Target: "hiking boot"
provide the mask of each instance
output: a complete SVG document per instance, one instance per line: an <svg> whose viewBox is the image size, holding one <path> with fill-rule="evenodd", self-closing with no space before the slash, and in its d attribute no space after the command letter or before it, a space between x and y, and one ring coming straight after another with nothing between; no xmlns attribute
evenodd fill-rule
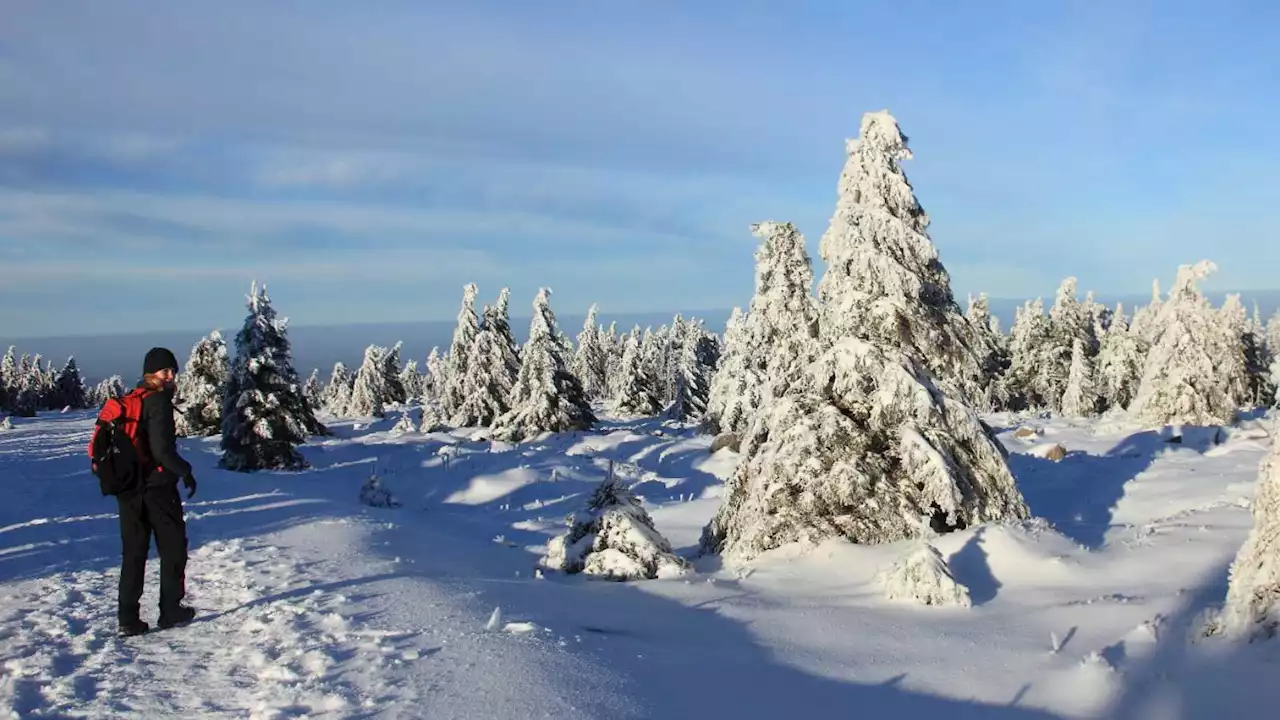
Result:
<svg viewBox="0 0 1280 720"><path fill-rule="evenodd" d="M190 622L194 619L196 613L193 608L181 605L170 611L161 613L158 624L161 629L168 629L177 626L186 624Z"/></svg>
<svg viewBox="0 0 1280 720"><path fill-rule="evenodd" d="M122 637L129 637L147 633L150 629L149 624L139 619L120 621L118 633Z"/></svg>

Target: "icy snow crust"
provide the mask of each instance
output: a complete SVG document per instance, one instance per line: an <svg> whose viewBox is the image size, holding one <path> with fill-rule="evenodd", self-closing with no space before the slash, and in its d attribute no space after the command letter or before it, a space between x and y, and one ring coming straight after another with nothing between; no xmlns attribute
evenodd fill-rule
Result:
<svg viewBox="0 0 1280 720"><path fill-rule="evenodd" d="M244 474L217 469L217 438L183 438L180 449L194 462L201 493L185 505L193 555L188 570L189 599L201 617L188 627L128 640L114 638L119 545L114 506L82 466L92 413L75 411L20 420L0 436L0 473L13 481L0 508L0 713L25 717L295 717L512 718L783 717L795 714L908 718L1267 717L1280 698L1274 675L1280 644L1202 637L1202 616L1227 600L1226 570L1254 526L1250 503L1271 438L1255 426L1229 430L1220 444L1175 444L1120 421L984 416L1011 453L1009 463L1036 519L974 526L929 540L957 584L967 589L971 607L888 599L877 578L919 547L917 540L858 546L839 539L772 550L743 565L725 566L717 556L698 559L679 577L616 584L537 568L568 515L586 508L610 466L679 558L693 557L702 527L714 516L741 456L727 449L710 455L711 438L649 420L603 416L593 432L550 435L517 446L478 438L474 431L392 434L390 421L357 430L354 421L323 417L333 434L301 445L309 471ZM1071 452L1058 464L1031 456L1012 429L1030 423ZM377 509L361 504L358 491L373 472L403 506ZM144 599L144 619L155 622L155 559ZM502 609L497 631L485 630L496 606Z"/></svg>

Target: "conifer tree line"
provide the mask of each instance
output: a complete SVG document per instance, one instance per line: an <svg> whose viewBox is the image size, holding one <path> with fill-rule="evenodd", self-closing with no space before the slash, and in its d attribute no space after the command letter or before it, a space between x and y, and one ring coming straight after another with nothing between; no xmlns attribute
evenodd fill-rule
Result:
<svg viewBox="0 0 1280 720"><path fill-rule="evenodd" d="M88 387L85 383L73 356L66 361L60 370L55 367L52 361L47 361L38 353L33 356L25 353L17 357L15 347L9 346L0 362L0 412L21 417L34 417L39 411L56 411L65 408L82 409L94 406L101 389Z"/></svg>
<svg viewBox="0 0 1280 720"><path fill-rule="evenodd" d="M360 367L353 370L339 361L323 384L315 373L307 383L309 403L336 418L383 418L389 405L419 404L421 410L420 431L427 432L448 427L488 427L495 437L520 441L541 433L588 429L602 410L626 416L658 416L692 424L704 419L710 401L712 380L722 352L722 340L699 319L676 315L669 325L621 333L613 322L607 327L599 322L597 306L592 306L574 342L559 324L551 305L552 290L543 287L533 300L528 340L522 345L516 342L510 323L510 290L503 287L492 305L477 306L480 289L474 284L465 285L452 342L444 352L434 347L420 370L416 361L403 362L398 348L368 347Z"/></svg>

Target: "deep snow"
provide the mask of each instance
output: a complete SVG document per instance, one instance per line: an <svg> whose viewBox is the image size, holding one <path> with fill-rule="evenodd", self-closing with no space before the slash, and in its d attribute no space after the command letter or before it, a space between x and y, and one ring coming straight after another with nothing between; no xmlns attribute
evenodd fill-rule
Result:
<svg viewBox="0 0 1280 720"><path fill-rule="evenodd" d="M244 475L217 470L217 438L183 440L182 449L197 469L201 493L186 504L193 556L188 569L189 600L202 614L191 626L129 639L115 638L115 588L119 547L113 500L100 496L82 454L91 422L87 413L45 414L0 433L0 473L6 492L0 511L0 710L21 717L217 716L451 717L773 717L824 712L844 717L1266 717L1279 700L1280 644L1189 643L1204 611L1224 600L1227 567L1248 530L1258 464L1271 438L1234 429L1216 446L1209 433L1186 432L1181 445L1107 421L1023 420L1044 430L1029 443L1013 438L1010 416L988 417L1013 455L1010 463L1035 521L982 526L932 540L957 580L968 589L972 607L936 607L887 598L875 577L911 550L912 542L860 547L841 541L775 550L744 566L725 567L718 557L697 559L692 573L676 579L617 583L538 570L537 560L613 464L678 552L691 554L737 460L732 451L708 452L711 438L655 421L606 421L596 432L555 435L517 445L488 441L483 431L392 434L398 410L366 428L334 420L335 436L303 447L311 471ZM373 473L404 505L377 509L360 503L360 488ZM1032 452L1044 443L1061 443L1069 452L1058 464ZM143 618L155 621L154 555Z"/></svg>

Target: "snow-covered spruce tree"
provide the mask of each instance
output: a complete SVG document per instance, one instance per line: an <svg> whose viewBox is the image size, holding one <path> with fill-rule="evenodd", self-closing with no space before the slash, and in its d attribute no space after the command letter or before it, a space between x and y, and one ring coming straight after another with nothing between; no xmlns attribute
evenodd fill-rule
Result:
<svg viewBox="0 0 1280 720"><path fill-rule="evenodd" d="M718 368L712 379L708 403L708 410L704 420L704 426L709 432L716 433L729 432L738 433L744 430L752 412L760 405L759 384L749 381L747 364L751 350L747 344L746 318L739 307L735 307L726 325L722 357Z"/></svg>
<svg viewBox="0 0 1280 720"><path fill-rule="evenodd" d="M1084 340L1076 339L1072 351L1072 358L1068 376L1068 382L1061 403L1063 416L1086 418L1097 414L1100 402L1100 395L1097 386L1093 364L1087 353Z"/></svg>
<svg viewBox="0 0 1280 720"><path fill-rule="evenodd" d="M1226 603L1221 618L1221 629L1230 637L1253 640L1272 638L1280 627L1280 442L1273 433L1271 452L1261 465L1256 496L1252 505L1253 527L1231 566Z"/></svg>
<svg viewBox="0 0 1280 720"><path fill-rule="evenodd" d="M1152 298L1150 303L1136 310L1130 327L1134 335L1146 347L1152 347L1159 334L1158 319L1162 311L1163 303L1161 297L1159 279L1152 280Z"/></svg>
<svg viewBox="0 0 1280 720"><path fill-rule="evenodd" d="M309 465L295 447L305 442L308 434L326 430L315 418L303 395L301 384L292 365L290 343L287 336L287 321L277 317L265 287L254 282L247 302L249 313L236 338L236 353L231 365L222 411L221 466L229 470L245 472L262 469L302 469Z"/></svg>
<svg viewBox="0 0 1280 720"><path fill-rule="evenodd" d="M1219 312L1219 322L1216 326L1222 350L1217 358L1219 377L1236 408L1253 407L1257 388L1249 372L1249 318L1238 294L1228 294Z"/></svg>
<svg viewBox="0 0 1280 720"><path fill-rule="evenodd" d="M1274 357L1280 357L1280 309L1272 315L1266 326L1266 343L1270 353Z"/></svg>
<svg viewBox="0 0 1280 720"><path fill-rule="evenodd" d="M385 371L384 359L387 349L374 345L366 348L362 364L356 374L346 411L347 416L357 418L381 418L385 416L384 403L386 402Z"/></svg>
<svg viewBox="0 0 1280 720"><path fill-rule="evenodd" d="M414 401L420 399L423 393L423 378L418 369L418 362L415 360L410 360L404 365L399 374L398 379L401 385L404 389L407 401Z"/></svg>
<svg viewBox="0 0 1280 720"><path fill-rule="evenodd" d="M702 549L744 559L791 542L816 542L839 536L860 543L890 542L918 535L920 515L929 516L933 531L944 532L985 522L1026 518L1029 514L1006 464L1006 454L974 410L937 389L924 365L896 350L849 337L827 350L786 396L764 406L742 441L743 459L728 482L726 502L703 533Z"/></svg>
<svg viewBox="0 0 1280 720"><path fill-rule="evenodd" d="M229 376L227 347L221 335L216 329L193 346L183 372L178 377L177 388L178 410L175 414L175 426L178 436L189 437L213 436L220 433L224 395Z"/></svg>
<svg viewBox="0 0 1280 720"><path fill-rule="evenodd" d="M1100 348L1101 338L1109 329L1113 321L1113 313L1111 309L1095 300L1093 291L1089 291L1086 295L1085 299L1081 306L1083 314L1091 323L1091 327L1088 332L1091 333L1092 346L1090 350L1091 357L1095 357Z"/></svg>
<svg viewBox="0 0 1280 720"><path fill-rule="evenodd" d="M702 550L745 560L790 542L816 542L838 536L860 543L889 542L920 535L920 516L928 516L932 529L941 532L985 522L1027 518L1028 511L1006 463L1005 452L969 403L985 391L968 326L951 297L946 277L924 232L925 220L896 162L909 155L896 123L885 111L864 116L862 140L851 144L838 209L822 244L827 270L819 285L823 302L820 327L824 351L782 396L758 412L742 442L743 458L727 484L725 503L703 533ZM935 382L930 366L937 368L964 400L952 398Z"/></svg>
<svg viewBox="0 0 1280 720"><path fill-rule="evenodd" d="M542 432L558 432L589 429L596 420L579 379L570 371L566 352L558 337L558 327L550 303L550 288L540 288L534 302L529 338L521 354L521 367L510 397L511 410L495 420L493 434L496 438L511 441L519 441Z"/></svg>
<svg viewBox="0 0 1280 720"><path fill-rule="evenodd" d="M510 300L510 289L505 287L501 290L488 322L507 349L505 354L509 357L507 363L519 368L519 346L515 339L511 328L509 308Z"/></svg>
<svg viewBox="0 0 1280 720"><path fill-rule="evenodd" d="M19 378L14 346L9 346L7 351L0 363L0 409L6 410L11 409L17 393Z"/></svg>
<svg viewBox="0 0 1280 720"><path fill-rule="evenodd" d="M381 482L377 475L371 475L362 486L359 493L359 499L362 504L377 508L396 508L401 506L400 502Z"/></svg>
<svg viewBox="0 0 1280 720"><path fill-rule="evenodd" d="M1066 393L1072 361L1074 342L1079 339L1084 345L1086 357L1092 357L1096 352L1097 339L1094 335L1094 320L1076 299L1077 279L1069 276L1062 281L1049 314L1048 333L1038 351L1038 356L1030 358L1036 372L1031 385L1031 395L1040 401L1036 406L1062 412L1061 402Z"/></svg>
<svg viewBox="0 0 1280 720"><path fill-rule="evenodd" d="M643 357L639 329L637 328L623 338L624 349L621 364L616 377L617 384L613 393L613 409L616 414L623 416L651 416L659 412L662 407L656 385L656 381Z"/></svg>
<svg viewBox="0 0 1280 720"><path fill-rule="evenodd" d="M518 377L519 369L514 356L494 328L495 311L486 306L483 311L484 322L471 349L471 355L467 364L469 371L465 388L465 400L451 421L455 427L490 427L498 418L511 409L510 402L512 390Z"/></svg>
<svg viewBox="0 0 1280 720"><path fill-rule="evenodd" d="M1249 386L1246 401L1246 406L1267 408L1272 406L1276 399L1276 386L1272 380L1270 368L1274 360L1267 343L1265 326L1262 322L1259 308L1255 302L1253 314L1247 322L1244 332L1241 337Z"/></svg>
<svg viewBox="0 0 1280 720"><path fill-rule="evenodd" d="M1125 409L1130 405L1141 380L1145 358L1145 351L1139 338L1130 328L1124 314L1123 307L1118 305L1109 328L1101 338L1099 353L1095 364L1098 389L1104 409Z"/></svg>
<svg viewBox="0 0 1280 720"><path fill-rule="evenodd" d="M983 410L997 410L1007 408L1010 403L1004 379L1012 362L1002 334L999 329L998 319L991 315L988 297L984 292L976 298L970 297L965 317L982 343L983 351L981 359L983 371L990 380L985 398L979 408Z"/></svg>
<svg viewBox="0 0 1280 720"><path fill-rule="evenodd" d="M688 571L688 563L674 553L669 543L655 528L652 520L637 497L614 478L606 478L594 492L585 511L570 516L567 521L569 532L552 539L542 563L546 567L568 573L579 573L617 581L677 577Z"/></svg>
<svg viewBox="0 0 1280 720"><path fill-rule="evenodd" d="M73 355L67 361L55 380L54 394L57 399L56 405L77 409L86 408L88 404L84 389L83 381Z"/></svg>
<svg viewBox="0 0 1280 720"><path fill-rule="evenodd" d="M749 373L746 381L756 387L748 392L749 397L759 397L762 404L783 393L818 352L818 309L813 297L813 271L803 235L790 223L779 223L770 221L751 225L751 231L761 242L756 252L755 291L747 314L746 325ZM748 415L754 413L757 407L747 408Z"/></svg>
<svg viewBox="0 0 1280 720"><path fill-rule="evenodd" d="M475 304L478 288L473 282L464 287L463 299L452 341L446 360L446 366L440 389L439 397L441 408L446 416L451 417L460 410L465 399L465 391L469 369L468 365L471 349L480 330Z"/></svg>
<svg viewBox="0 0 1280 720"><path fill-rule="evenodd" d="M1148 427L1161 427L1172 424L1213 425L1231 423L1238 407L1219 374L1219 360L1216 355L1224 351L1219 317L1198 289L1197 282L1217 268L1212 262L1202 261L1194 265L1181 266L1167 302L1162 304L1159 317L1151 321L1160 331L1146 358L1141 382L1130 410L1134 418Z"/></svg>
<svg viewBox="0 0 1280 720"><path fill-rule="evenodd" d="M335 417L345 417L350 398L354 377L345 364L339 361L334 366L322 397L322 403L326 412Z"/></svg>
<svg viewBox="0 0 1280 720"><path fill-rule="evenodd" d="M1043 396L1041 378L1043 356L1050 344L1051 334L1050 324L1044 313L1042 300L1038 298L1024 304L1016 313L1010 336L1010 367L1004 378L1004 394L1011 410L1020 410L1046 407L1049 403L1047 398Z"/></svg>
<svg viewBox="0 0 1280 720"><path fill-rule="evenodd" d="M303 389L304 397L314 412L320 411L323 407L323 388L319 376L319 369L313 368L312 372L304 384Z"/></svg>
<svg viewBox="0 0 1280 720"><path fill-rule="evenodd" d="M608 393L608 357L597 318L598 306L593 304L590 308L582 329L577 338L577 345L573 363L573 371L581 379L584 389L591 399L604 399Z"/></svg>
<svg viewBox="0 0 1280 720"><path fill-rule="evenodd" d="M381 357L382 383L384 403L402 404L408 401L409 395L401 379L402 367L401 352L403 341L399 341L390 349L383 348Z"/></svg>
<svg viewBox="0 0 1280 720"><path fill-rule="evenodd" d="M102 406L108 399L113 399L122 397L126 392L122 376L118 375L114 375L101 381L94 389L92 393L93 397L93 406L98 407Z"/></svg>
<svg viewBox="0 0 1280 720"><path fill-rule="evenodd" d="M41 406L42 382L38 367L33 368L29 367L25 373L21 373L13 393L11 413L18 417L36 417Z"/></svg>
<svg viewBox="0 0 1280 720"><path fill-rule="evenodd" d="M426 370L421 382L421 399L424 404L429 401L439 404L443 393L447 374L447 359L440 354L438 347L433 347L426 360Z"/></svg>
<svg viewBox="0 0 1280 720"><path fill-rule="evenodd" d="M712 350L709 339L700 321L685 322L681 330L683 336L676 357L672 401L668 406L665 414L670 418L680 422L690 422L698 420L705 414L709 398L711 377L714 372Z"/></svg>
<svg viewBox="0 0 1280 720"><path fill-rule="evenodd" d="M826 346L854 336L883 347L894 347L923 362L945 392L971 406L980 405L989 381L982 368L982 349L979 336L964 319L953 297L948 276L927 233L928 221L899 163L912 156L898 123L886 110L863 115L859 140L847 142L848 159L839 181L838 200L834 216L820 243L820 253L828 269L819 285L821 335Z"/></svg>

